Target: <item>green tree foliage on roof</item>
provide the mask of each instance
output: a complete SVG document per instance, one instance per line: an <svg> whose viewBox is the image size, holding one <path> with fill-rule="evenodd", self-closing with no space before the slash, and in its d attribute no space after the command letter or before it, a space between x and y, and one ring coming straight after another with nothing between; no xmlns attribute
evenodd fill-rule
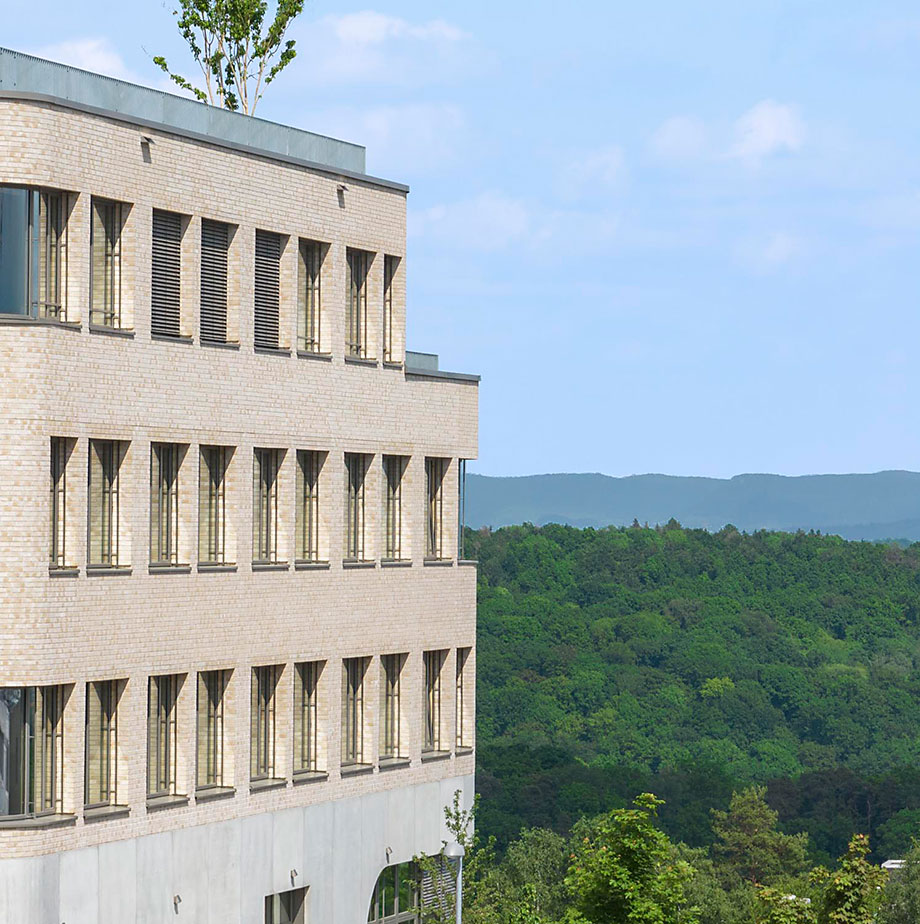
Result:
<svg viewBox="0 0 920 924"><path fill-rule="evenodd" d="M204 88L172 70L163 56L156 56L152 59L179 87L192 93L199 101L253 115L264 90L295 57L295 41L284 38L292 22L303 10L305 0L276 0L273 15L269 15L268 0L179 0L179 9L174 11L179 30L201 71L204 81Z"/></svg>

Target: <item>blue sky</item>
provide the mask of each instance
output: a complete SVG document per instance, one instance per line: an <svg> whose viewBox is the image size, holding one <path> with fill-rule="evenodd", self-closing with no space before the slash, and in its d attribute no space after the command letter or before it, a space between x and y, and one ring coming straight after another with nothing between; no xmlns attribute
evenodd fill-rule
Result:
<svg viewBox="0 0 920 924"><path fill-rule="evenodd" d="M920 16L915 3L855 0L648 0L644 3L447 2L436 5L396 0L365 7L329 0L312 0L293 32L300 55L262 100L259 115L366 144L370 172L409 183L409 347L442 354L442 368L481 372L481 452L475 470L489 474L577 471L727 475L753 471L793 474L920 468L920 362ZM168 3L117 0L7 0L2 44L147 83L162 83L149 55L165 54L175 66L185 62Z"/></svg>

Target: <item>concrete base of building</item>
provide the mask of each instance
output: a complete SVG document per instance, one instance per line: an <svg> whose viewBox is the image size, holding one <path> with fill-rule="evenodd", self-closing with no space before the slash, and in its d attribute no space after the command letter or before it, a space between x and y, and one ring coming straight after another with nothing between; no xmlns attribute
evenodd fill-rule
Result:
<svg viewBox="0 0 920 924"><path fill-rule="evenodd" d="M317 924L361 924L366 921L373 888L381 871L390 864L407 861L419 853L436 854L448 836L444 823L444 807L452 803L454 792L461 789L465 807L473 803L474 777L464 776L303 807L170 831L166 833L107 843L96 847L22 859L0 859L0 924L183 924L264 924L265 896L298 888L307 888L305 921Z"/></svg>

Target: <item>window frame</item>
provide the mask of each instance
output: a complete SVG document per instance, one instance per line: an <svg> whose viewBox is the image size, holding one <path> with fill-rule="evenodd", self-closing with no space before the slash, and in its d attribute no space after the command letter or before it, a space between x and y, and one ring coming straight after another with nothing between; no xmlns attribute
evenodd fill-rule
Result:
<svg viewBox="0 0 920 924"><path fill-rule="evenodd" d="M91 196L90 247L90 325L114 329L124 329L124 229L131 206L127 203L102 197ZM101 255L102 279L98 278L96 266L98 237L101 232L104 236Z"/></svg>
<svg viewBox="0 0 920 924"><path fill-rule="evenodd" d="M117 679L86 682L85 689L84 792L84 812L118 804L118 706L121 684ZM90 701L99 705L98 752L94 757L92 752L91 731L92 721ZM94 765L99 771L99 781L98 798L93 798L91 771Z"/></svg>
<svg viewBox="0 0 920 924"><path fill-rule="evenodd" d="M147 773L146 788L148 801L177 795L178 751L178 703L182 674L163 674L148 676L147 729Z"/></svg>

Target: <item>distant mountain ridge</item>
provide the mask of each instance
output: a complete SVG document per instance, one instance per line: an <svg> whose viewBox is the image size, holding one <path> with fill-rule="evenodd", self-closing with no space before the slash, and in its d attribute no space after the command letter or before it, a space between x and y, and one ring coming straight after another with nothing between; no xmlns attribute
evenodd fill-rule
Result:
<svg viewBox="0 0 920 924"><path fill-rule="evenodd" d="M466 521L473 528L530 522L540 526L552 522L582 527L632 524L633 520L654 525L674 518L686 526L718 530L728 522L747 532L762 529L789 531L812 529L850 539L895 539L920 540L920 472L886 471L867 474L784 476L765 474L744 474L728 479L651 474L621 477L592 474L551 474L514 477L495 477L471 474L467 476Z"/></svg>

